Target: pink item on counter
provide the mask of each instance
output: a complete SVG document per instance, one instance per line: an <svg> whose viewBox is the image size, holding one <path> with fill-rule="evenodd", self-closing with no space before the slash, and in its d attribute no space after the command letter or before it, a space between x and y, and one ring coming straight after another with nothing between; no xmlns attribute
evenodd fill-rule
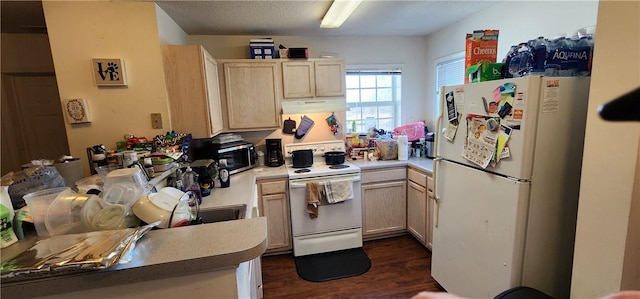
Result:
<svg viewBox="0 0 640 299"><path fill-rule="evenodd" d="M425 125L423 121L406 124L395 128L392 133L394 135L407 135L409 142L418 140L425 137Z"/></svg>

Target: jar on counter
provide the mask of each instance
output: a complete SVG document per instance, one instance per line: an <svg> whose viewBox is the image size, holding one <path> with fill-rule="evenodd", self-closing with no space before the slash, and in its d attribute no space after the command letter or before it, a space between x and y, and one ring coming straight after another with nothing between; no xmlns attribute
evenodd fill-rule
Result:
<svg viewBox="0 0 640 299"><path fill-rule="evenodd" d="M149 178L153 178L155 175L155 169L152 163L152 161L150 157L145 157L143 160L144 168L147 173Z"/></svg>

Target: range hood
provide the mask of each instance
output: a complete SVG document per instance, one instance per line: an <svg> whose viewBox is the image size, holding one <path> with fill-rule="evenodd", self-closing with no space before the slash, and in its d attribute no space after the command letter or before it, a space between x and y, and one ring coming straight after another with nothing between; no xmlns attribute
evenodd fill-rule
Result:
<svg viewBox="0 0 640 299"><path fill-rule="evenodd" d="M342 98L334 99L313 100L309 99L305 100L282 100L282 108L283 114L293 114L316 113L324 113L344 111L350 111L346 104L346 99Z"/></svg>

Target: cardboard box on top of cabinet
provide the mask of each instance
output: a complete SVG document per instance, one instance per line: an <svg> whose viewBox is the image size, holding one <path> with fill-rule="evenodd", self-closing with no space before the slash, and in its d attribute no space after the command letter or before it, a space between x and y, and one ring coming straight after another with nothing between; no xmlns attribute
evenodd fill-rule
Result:
<svg viewBox="0 0 640 299"><path fill-rule="evenodd" d="M467 78L469 83L482 82L493 80L498 80L502 78L502 73L503 63L478 63L480 64L473 65L468 68L466 72Z"/></svg>
<svg viewBox="0 0 640 299"><path fill-rule="evenodd" d="M465 74L470 67L480 63L495 63L497 58L498 38L499 30L487 29L483 30L475 30L471 33L466 33L465 50ZM464 82L469 84L469 78L465 75Z"/></svg>

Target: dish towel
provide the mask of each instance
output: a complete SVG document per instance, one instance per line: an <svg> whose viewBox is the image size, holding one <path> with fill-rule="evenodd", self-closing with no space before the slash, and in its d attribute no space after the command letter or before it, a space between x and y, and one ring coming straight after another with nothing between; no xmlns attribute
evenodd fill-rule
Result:
<svg viewBox="0 0 640 299"><path fill-rule="evenodd" d="M324 182L324 194L326 197L327 202L332 203L337 203L342 202L346 200L353 199L352 181L348 180L336 180L334 181L328 181Z"/></svg>
<svg viewBox="0 0 640 299"><path fill-rule="evenodd" d="M318 207L320 204L320 197L319 190L317 182L306 182L306 186L307 208L306 209L308 214L311 219L314 219L318 217Z"/></svg>

